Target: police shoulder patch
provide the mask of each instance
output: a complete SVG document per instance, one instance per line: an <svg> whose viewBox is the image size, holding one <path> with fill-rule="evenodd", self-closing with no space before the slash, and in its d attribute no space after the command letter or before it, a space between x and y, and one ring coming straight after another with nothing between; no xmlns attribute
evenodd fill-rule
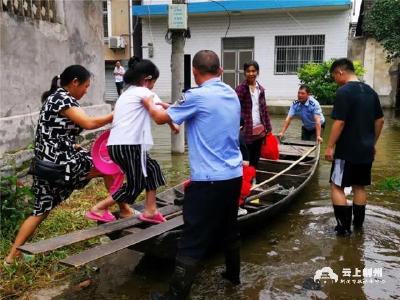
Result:
<svg viewBox="0 0 400 300"><path fill-rule="evenodd" d="M175 101L174 105L182 105L186 100L185 93L182 93L179 99Z"/></svg>

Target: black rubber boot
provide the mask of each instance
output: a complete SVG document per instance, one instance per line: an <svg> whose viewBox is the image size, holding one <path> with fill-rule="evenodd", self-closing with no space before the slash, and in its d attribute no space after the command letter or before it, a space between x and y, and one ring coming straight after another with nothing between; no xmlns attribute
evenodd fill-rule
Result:
<svg viewBox="0 0 400 300"><path fill-rule="evenodd" d="M351 234L351 227L352 211L352 207L350 206L344 205L333 205L335 217L337 221L337 226L335 227L335 231L336 231L338 235L347 236Z"/></svg>
<svg viewBox="0 0 400 300"><path fill-rule="evenodd" d="M226 249L224 255L225 255L225 259L226 271L221 274L223 278L227 279L228 280L234 285L238 285L241 283L240 280L240 243L238 242L233 246Z"/></svg>
<svg viewBox="0 0 400 300"><path fill-rule="evenodd" d="M351 229L352 221L352 206L346 206L346 210L345 217L346 215L345 227L346 231L350 234L352 233Z"/></svg>
<svg viewBox="0 0 400 300"><path fill-rule="evenodd" d="M362 229L365 217L365 213L366 205L358 205L353 203L353 216L354 214L353 225L354 229L359 230L361 230Z"/></svg>
<svg viewBox="0 0 400 300"><path fill-rule="evenodd" d="M175 270L169 286L169 290L163 295L156 293L151 293L151 300L183 300L187 298L190 292L191 287L198 269L198 265L197 261L189 257L180 257L176 259Z"/></svg>

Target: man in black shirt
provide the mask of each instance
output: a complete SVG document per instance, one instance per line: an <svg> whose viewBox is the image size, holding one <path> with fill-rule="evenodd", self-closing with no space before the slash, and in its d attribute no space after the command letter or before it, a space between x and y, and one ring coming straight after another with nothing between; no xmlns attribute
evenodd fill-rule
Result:
<svg viewBox="0 0 400 300"><path fill-rule="evenodd" d="M354 215L353 225L355 229L361 229L364 221L367 198L365 187L371 183L371 169L375 153L375 145L381 132L384 121L383 114L377 93L369 86L359 81L355 73L354 65L350 60L344 58L334 61L329 72L337 84L341 86L337 91L332 113L333 123L324 158L332 162L330 181L331 185L331 194L337 225L335 229L339 235L347 235L351 233L352 210ZM344 188L351 186L354 193L353 204L353 209L347 205Z"/></svg>

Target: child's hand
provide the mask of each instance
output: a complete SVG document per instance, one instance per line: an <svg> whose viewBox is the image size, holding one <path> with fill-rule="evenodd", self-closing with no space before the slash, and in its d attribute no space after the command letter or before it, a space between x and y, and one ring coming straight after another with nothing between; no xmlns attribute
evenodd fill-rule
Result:
<svg viewBox="0 0 400 300"><path fill-rule="evenodd" d="M144 107L148 110L150 110L150 108L154 105L153 98L154 97L150 97L148 98L142 99L142 103Z"/></svg>
<svg viewBox="0 0 400 300"><path fill-rule="evenodd" d="M180 126L174 123L169 123L169 125L171 130L174 134L178 134L180 131Z"/></svg>

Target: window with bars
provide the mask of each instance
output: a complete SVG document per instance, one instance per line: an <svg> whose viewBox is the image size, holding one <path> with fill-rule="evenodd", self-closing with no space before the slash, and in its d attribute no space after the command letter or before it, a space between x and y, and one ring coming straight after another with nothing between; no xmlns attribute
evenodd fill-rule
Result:
<svg viewBox="0 0 400 300"><path fill-rule="evenodd" d="M51 22L56 22L56 7L55 0L1 0L0 11L6 12L11 16L20 18L41 20Z"/></svg>
<svg viewBox="0 0 400 300"><path fill-rule="evenodd" d="M325 39L325 35L296 35L292 36L275 36L275 74L296 74L299 68L305 64L311 62L319 63L323 62L324 57Z"/></svg>
<svg viewBox="0 0 400 300"><path fill-rule="evenodd" d="M108 15L108 5L107 1L104 1L102 2L103 6L103 10L102 8L103 14L103 22L104 34L104 38L108 38L109 37L108 22L109 24Z"/></svg>

